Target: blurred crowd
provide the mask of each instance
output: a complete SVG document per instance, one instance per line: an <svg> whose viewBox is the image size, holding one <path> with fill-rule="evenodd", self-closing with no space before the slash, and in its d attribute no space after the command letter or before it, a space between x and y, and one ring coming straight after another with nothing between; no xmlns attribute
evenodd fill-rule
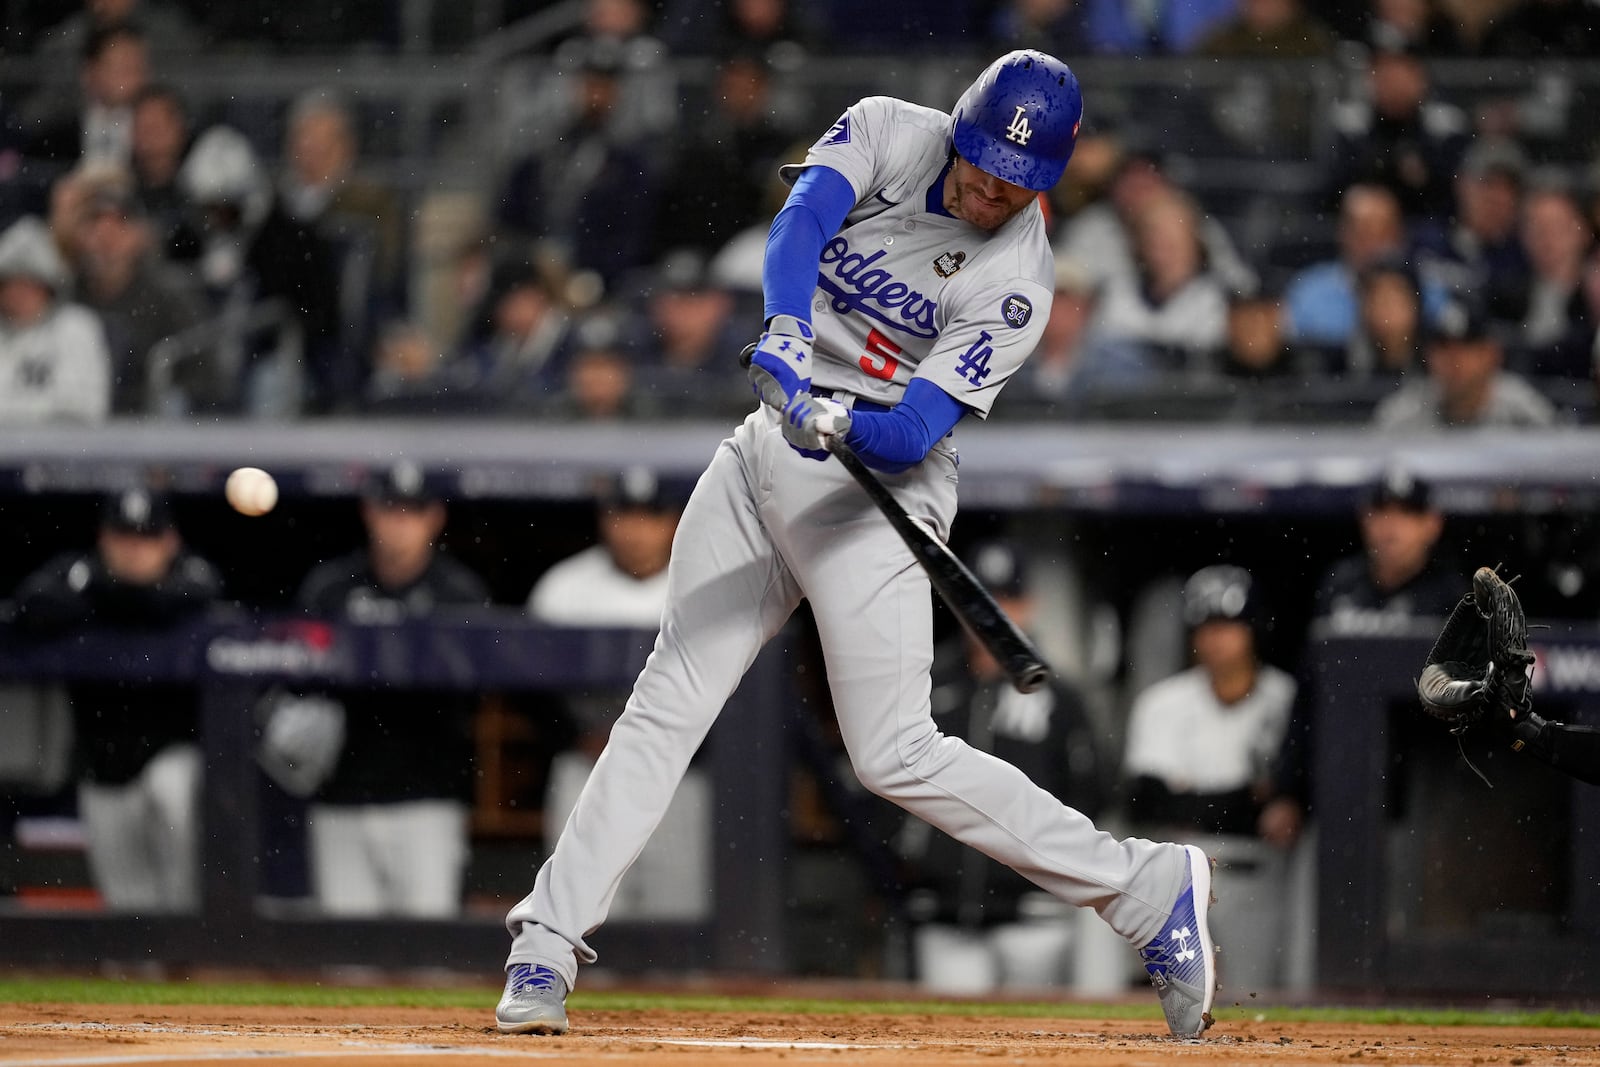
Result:
<svg viewBox="0 0 1600 1067"><path fill-rule="evenodd" d="M1007 392L1008 411L1028 416L1320 419L1408 428L1477 424L1541 426L1590 418L1600 306L1600 172L1581 60L1600 51L1600 12L1584 0L1159 0L1019 0L854 9L777 0L584 0L496 95L491 173L452 176L475 190L467 210L438 225L436 194L366 153L371 100L310 83L268 117L212 90L195 100L180 89L188 59L213 48L252 54L398 48L390 15L342 19L349 41L302 4L258 20L154 0L88 0L51 23L13 27L6 47L49 73L0 87L0 418L10 420L480 413L595 419L696 417L736 412L749 402L734 357L760 329L760 256L766 226L784 194L775 172L829 125L806 63L873 51L895 28L915 30L928 57L975 58L1027 44L1092 64L1113 56L1176 57L1207 76L1201 89L1138 93L1086 73L1087 123L1066 177L1045 199L1057 256L1057 299L1042 346ZM1435 83L1434 71L1463 59L1520 64L1464 93ZM448 156L430 163L430 178L450 174ZM1307 83L1332 77L1333 91L1308 94Z"/></svg>

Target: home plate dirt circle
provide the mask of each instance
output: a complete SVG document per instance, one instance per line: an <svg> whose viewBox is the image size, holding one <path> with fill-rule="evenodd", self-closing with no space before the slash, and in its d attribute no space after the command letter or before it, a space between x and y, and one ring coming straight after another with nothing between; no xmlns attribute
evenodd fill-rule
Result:
<svg viewBox="0 0 1600 1067"><path fill-rule="evenodd" d="M691 1012L658 1010L574 1012L574 1032L558 1039L497 1035L488 1012L442 1009L17 1004L0 1006L0 1067L169 1067L262 1060L298 1067L355 1067L364 1064L435 1067L519 1061L537 1064L731 1065L866 1064L876 1067L1067 1064L1076 1067L1140 1067L1144 1065L1463 1065L1600 1067L1600 1030L1352 1025L1222 1020L1204 1041L1178 1041L1160 1035L1160 1021L889 1015L796 1015L753 1011Z"/></svg>

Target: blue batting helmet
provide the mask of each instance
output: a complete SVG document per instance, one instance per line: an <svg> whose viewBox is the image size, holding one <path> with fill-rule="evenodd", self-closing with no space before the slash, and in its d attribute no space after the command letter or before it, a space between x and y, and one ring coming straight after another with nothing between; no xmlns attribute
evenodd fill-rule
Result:
<svg viewBox="0 0 1600 1067"><path fill-rule="evenodd" d="M969 163L990 174L1022 187L1041 192L1057 184L1075 147L1083 107L1079 82L1065 63L1037 50L1016 50L995 60L963 94L954 109L953 139L956 151Z"/></svg>

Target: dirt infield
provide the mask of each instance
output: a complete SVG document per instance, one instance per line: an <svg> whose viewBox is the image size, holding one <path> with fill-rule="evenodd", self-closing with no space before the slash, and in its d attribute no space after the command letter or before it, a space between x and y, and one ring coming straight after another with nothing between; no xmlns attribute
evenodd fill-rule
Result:
<svg viewBox="0 0 1600 1067"><path fill-rule="evenodd" d="M1225 1020L1201 1043L1158 1038L1159 1023L1000 1017L792 1015L733 1012L602 1011L574 1013L574 1032L563 1038L504 1037L494 1033L489 1013L442 1009L85 1005L0 1005L0 1067L117 1067L136 1064L163 1067L263 1059L305 1067L345 1067L362 1062L409 1067L454 1067L501 1059L545 1064L738 1065L742 1067L820 1063L859 1063L883 1067L1060 1063L1083 1067L1139 1067L1146 1064L1399 1065L1548 1065L1600 1067L1600 1030L1348 1025Z"/></svg>

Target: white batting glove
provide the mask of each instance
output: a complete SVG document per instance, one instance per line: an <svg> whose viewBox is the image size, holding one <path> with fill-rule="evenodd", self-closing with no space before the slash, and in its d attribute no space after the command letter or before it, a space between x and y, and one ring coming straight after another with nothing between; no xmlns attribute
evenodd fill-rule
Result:
<svg viewBox="0 0 1600 1067"><path fill-rule="evenodd" d="M791 315L775 315L759 340L751 359L748 374L756 395L768 405L780 411L796 395L810 389L814 334L809 324Z"/></svg>
<svg viewBox="0 0 1600 1067"><path fill-rule="evenodd" d="M830 438L848 433L852 421L850 411L833 399L816 397L806 391L795 395L783 409L780 423L782 432L789 444L808 458L825 459Z"/></svg>

